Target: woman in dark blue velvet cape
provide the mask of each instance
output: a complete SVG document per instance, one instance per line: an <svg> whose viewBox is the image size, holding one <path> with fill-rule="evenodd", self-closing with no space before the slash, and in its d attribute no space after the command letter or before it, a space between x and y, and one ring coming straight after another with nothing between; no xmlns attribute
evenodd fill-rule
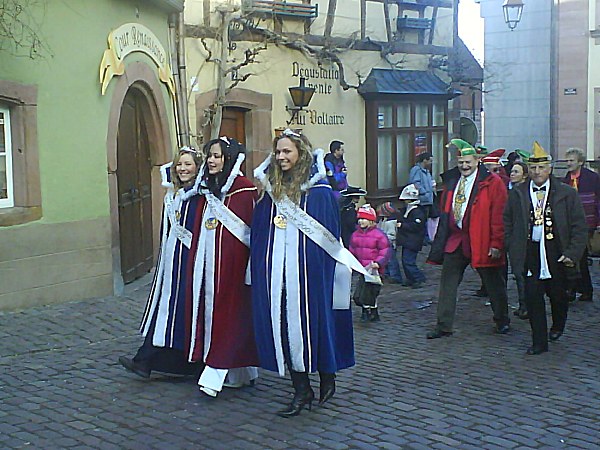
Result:
<svg viewBox="0 0 600 450"><path fill-rule="evenodd" d="M292 221L280 214L274 199L288 198L324 227L338 239L340 235L340 222L338 206L329 185L321 181L325 176L322 150L315 151L314 160L309 141L304 137L287 130L273 142L274 154L255 170L255 176L264 186L265 192L255 208L252 226L251 247L252 291L255 331L261 367L284 375L285 367L290 371L295 391L294 401L280 414L284 416L297 415L305 405L311 405L314 396L308 380L308 373L319 371L321 376L320 405L328 400L335 392L335 372L354 365L353 335L351 309L334 310L332 305L336 261L324 250L295 227ZM291 166L282 153L290 149L296 152L297 160Z"/></svg>

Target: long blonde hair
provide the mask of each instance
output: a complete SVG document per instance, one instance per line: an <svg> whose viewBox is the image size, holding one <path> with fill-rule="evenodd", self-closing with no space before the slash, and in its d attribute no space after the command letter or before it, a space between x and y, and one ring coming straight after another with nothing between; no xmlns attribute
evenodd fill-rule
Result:
<svg viewBox="0 0 600 450"><path fill-rule="evenodd" d="M306 136L291 132L287 132L275 137L273 144L273 151L268 173L268 178L272 188L272 194L275 200L279 200L285 195L295 203L299 203L302 192L301 189L302 184L308 181L310 177L310 173L313 160L312 149L312 145ZM296 164L287 172L282 171L280 166L276 159L275 151L277 147L277 143L284 138L289 139L296 147L299 153L299 158Z"/></svg>

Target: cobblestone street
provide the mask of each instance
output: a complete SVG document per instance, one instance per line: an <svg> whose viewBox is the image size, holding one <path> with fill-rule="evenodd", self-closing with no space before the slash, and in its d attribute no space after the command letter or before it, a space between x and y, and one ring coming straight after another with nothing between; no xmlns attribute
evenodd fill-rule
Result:
<svg viewBox="0 0 600 450"><path fill-rule="evenodd" d="M128 373L116 362L120 354L132 355L142 341L136 330L151 282L149 275L127 287L124 296L83 301L0 314L0 448L205 449L354 448L427 449L600 448L600 300L596 294L595 303L573 303L564 336L545 355L525 356L530 340L529 323L512 317L512 331L506 335L494 334L491 310L484 299L472 296L480 284L474 271L468 268L461 290L454 336L426 341L425 334L434 324L439 268L427 266L428 286L415 290L397 285L385 285L380 298L381 323L361 324L358 319L360 312L355 307L355 342L357 366L338 374L336 396L326 405L285 420L274 413L291 399L291 382L263 370L257 385L238 390L226 389L215 400L201 395L193 379L154 376L148 382ZM513 280L509 281L511 302L517 303ZM597 281L600 267L594 262L593 277Z"/></svg>

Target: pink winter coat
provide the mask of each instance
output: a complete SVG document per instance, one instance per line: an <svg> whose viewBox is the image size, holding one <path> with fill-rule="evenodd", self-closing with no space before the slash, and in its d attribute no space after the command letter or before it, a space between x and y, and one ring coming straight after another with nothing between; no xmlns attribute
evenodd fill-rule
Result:
<svg viewBox="0 0 600 450"><path fill-rule="evenodd" d="M371 262L375 262L379 264L379 273L383 275L385 267L390 258L390 245L387 236L379 229L375 227L364 229L357 227L356 231L352 235L350 241L349 250L358 260L364 267L368 266Z"/></svg>

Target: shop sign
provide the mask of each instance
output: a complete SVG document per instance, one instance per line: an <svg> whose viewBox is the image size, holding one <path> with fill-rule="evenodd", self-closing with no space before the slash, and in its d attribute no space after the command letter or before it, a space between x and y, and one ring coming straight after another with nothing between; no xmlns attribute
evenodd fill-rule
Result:
<svg viewBox="0 0 600 450"><path fill-rule="evenodd" d="M306 79L306 86L315 89L315 95L332 95L334 92L334 85L338 83L339 77L339 70L322 66L316 67L308 67L294 60L291 65L292 73L292 77ZM293 120L292 124L300 126L313 125L343 125L345 120L344 115L333 112L319 111L315 109L311 109L304 111L300 111Z"/></svg>
<svg viewBox="0 0 600 450"><path fill-rule="evenodd" d="M313 109L299 111L298 113L292 122L293 125L303 126L310 125L344 125L345 121L345 116L340 114L320 111Z"/></svg>
<svg viewBox="0 0 600 450"><path fill-rule="evenodd" d="M166 51L159 40L150 29L139 23L127 23L110 32L108 36L108 48L104 51L99 70L101 89L101 94L104 95L111 80L114 76L122 75L125 69L124 60L128 55L134 52L141 52L149 56L157 66L159 79L166 84L171 94L175 95L175 85L168 59Z"/></svg>

